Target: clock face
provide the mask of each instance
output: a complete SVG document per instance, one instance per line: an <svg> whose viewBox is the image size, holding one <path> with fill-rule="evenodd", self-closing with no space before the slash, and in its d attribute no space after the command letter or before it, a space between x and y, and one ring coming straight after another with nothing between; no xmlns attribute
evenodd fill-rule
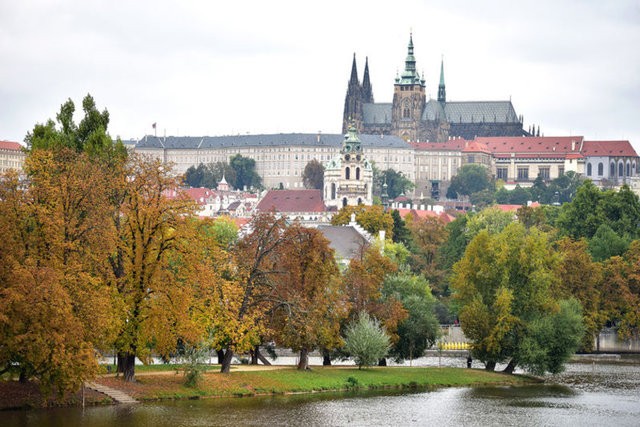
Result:
<svg viewBox="0 0 640 427"><path fill-rule="evenodd" d="M357 155L356 158L357 161L360 161L361 160L361 156L359 155Z"/></svg>
<svg viewBox="0 0 640 427"><path fill-rule="evenodd" d="M350 155L348 154L346 154L344 158L345 158L346 161L349 161L350 159Z"/></svg>

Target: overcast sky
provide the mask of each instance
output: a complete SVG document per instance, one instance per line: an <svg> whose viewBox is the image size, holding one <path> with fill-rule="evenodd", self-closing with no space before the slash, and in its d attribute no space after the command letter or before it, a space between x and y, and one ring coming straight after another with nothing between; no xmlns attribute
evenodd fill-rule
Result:
<svg viewBox="0 0 640 427"><path fill-rule="evenodd" d="M391 102L395 73L403 68L409 34L412 30L418 70L425 74L428 94L437 98L440 60L444 55L447 100L505 100L511 98L518 114L524 115L524 127L540 125L545 135L583 135L588 139L629 139L640 154L640 0L434 1L313 1L182 1L0 0L0 140L22 141L34 124L55 117L61 104L70 97L80 111L83 96L91 92L99 108L110 111L109 134L127 139L153 134L152 123L156 122L158 134L189 136L305 132L340 133L344 101L353 54L357 55L360 78L368 55L375 102Z"/></svg>

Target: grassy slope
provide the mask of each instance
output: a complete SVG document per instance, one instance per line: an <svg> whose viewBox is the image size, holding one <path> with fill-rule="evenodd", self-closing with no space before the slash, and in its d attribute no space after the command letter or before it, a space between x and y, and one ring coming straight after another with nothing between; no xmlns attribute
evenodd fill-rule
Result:
<svg viewBox="0 0 640 427"><path fill-rule="evenodd" d="M183 385L184 379L182 373L169 372L163 375L147 375L138 377L138 383L127 384L114 377L102 377L99 382L124 391L139 399L162 399L200 397L223 397L322 391L331 390L420 387L488 385L506 384L515 385L533 382L531 378L503 374L472 369L450 368L407 368L403 367L373 368L362 370L355 368L326 368L317 367L310 371L301 372L292 368L272 370L236 372L227 375L212 372L206 373L198 388L188 388Z"/></svg>

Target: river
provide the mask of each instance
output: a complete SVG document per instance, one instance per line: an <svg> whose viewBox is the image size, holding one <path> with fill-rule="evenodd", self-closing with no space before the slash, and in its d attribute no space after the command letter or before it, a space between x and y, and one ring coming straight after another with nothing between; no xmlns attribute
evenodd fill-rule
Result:
<svg viewBox="0 0 640 427"><path fill-rule="evenodd" d="M101 407L0 412L0 425L8 427L19 426L173 426L261 426L265 425L322 426L403 426L407 425L522 426L640 426L640 364L630 365L602 363L591 364L571 363L564 374L547 377L545 384L516 387L443 388L436 391L336 393L250 398L195 400Z"/></svg>

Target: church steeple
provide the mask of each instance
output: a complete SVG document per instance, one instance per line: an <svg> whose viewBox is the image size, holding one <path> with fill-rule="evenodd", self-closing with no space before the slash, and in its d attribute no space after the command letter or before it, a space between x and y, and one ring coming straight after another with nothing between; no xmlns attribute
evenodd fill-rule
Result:
<svg viewBox="0 0 640 427"><path fill-rule="evenodd" d="M416 61L414 55L414 47L412 37L412 33L410 33L410 38L408 46L408 52L405 61L405 68L400 77L396 79L396 84L410 85L417 84L421 84L421 80L419 74L416 70Z"/></svg>
<svg viewBox="0 0 640 427"><path fill-rule="evenodd" d="M355 121L357 128L360 129L362 125L363 110L362 105L363 101L362 96L362 89L358 77L355 52L354 54L350 78L348 84L343 115L343 119L342 130L343 134L347 132L351 120Z"/></svg>
<svg viewBox="0 0 640 427"><path fill-rule="evenodd" d="M444 76L443 59L442 57L441 61L440 80L438 90L438 102L445 103L446 101L446 93Z"/></svg>
<svg viewBox="0 0 640 427"><path fill-rule="evenodd" d="M373 103L374 99L370 80L368 62L368 57L366 57L365 62L365 66L362 87L362 94L364 103Z"/></svg>
<svg viewBox="0 0 640 427"><path fill-rule="evenodd" d="M358 85L359 87L359 81L357 73L356 56L356 54L354 53L352 65L351 74L349 82L349 87L350 89L352 85Z"/></svg>

